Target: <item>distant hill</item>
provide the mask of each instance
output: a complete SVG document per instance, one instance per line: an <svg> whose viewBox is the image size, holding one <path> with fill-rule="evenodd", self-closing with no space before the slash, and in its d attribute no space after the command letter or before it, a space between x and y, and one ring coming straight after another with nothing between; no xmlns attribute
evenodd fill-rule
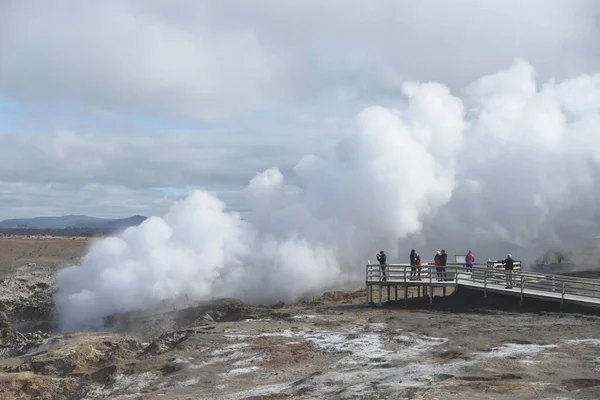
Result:
<svg viewBox="0 0 600 400"><path fill-rule="evenodd" d="M45 230L52 229L89 229L112 230L120 230L132 226L136 226L142 223L147 218L139 215L121 219L112 219L96 218L83 215L68 215L59 217L42 217L18 219L9 219L0 221L0 229L41 229Z"/></svg>

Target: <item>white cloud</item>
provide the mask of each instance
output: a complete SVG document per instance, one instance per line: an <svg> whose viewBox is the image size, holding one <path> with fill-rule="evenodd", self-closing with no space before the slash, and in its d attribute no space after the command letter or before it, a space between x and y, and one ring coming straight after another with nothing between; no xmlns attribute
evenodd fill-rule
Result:
<svg viewBox="0 0 600 400"><path fill-rule="evenodd" d="M435 79L457 88L522 56L537 66L542 78L561 77L597 65L600 56L593 50L597 37L595 14L599 6L592 1L531 0L525 3L514 0L477 2L473 1L435 1L405 2L382 0L360 3L307 1L299 2L264 1L256 2L232 1L123 1L109 0L97 2L21 0L1 3L0 19L0 89L4 94L24 101L48 103L76 103L87 108L123 112L132 111L190 116L208 119L245 115L264 108L309 109L314 102L347 99L370 102L377 98L394 96L405 79Z"/></svg>

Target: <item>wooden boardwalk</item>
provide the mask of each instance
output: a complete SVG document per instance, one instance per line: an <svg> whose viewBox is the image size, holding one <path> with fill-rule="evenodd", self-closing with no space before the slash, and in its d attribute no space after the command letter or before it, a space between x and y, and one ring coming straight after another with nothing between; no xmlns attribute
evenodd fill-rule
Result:
<svg viewBox="0 0 600 400"><path fill-rule="evenodd" d="M367 264L366 269L367 303L373 303L373 288L377 287L379 291L379 301L381 305L383 289L387 289L388 299L392 298L391 293L393 288L395 296L398 301L398 288L404 289L404 301L408 302L408 293L411 288L416 288L417 296L429 296L430 305L433 301L433 291L437 288L441 288L445 296L447 287L457 290L461 287L482 291L485 298L488 292L520 297L521 304L528 298L532 298L563 303L573 303L593 307L600 307L600 280L530 272L518 270L512 272L512 287L507 287L507 276L509 272L499 268L491 268L484 264L478 264L469 269L463 264L450 264L445 267L445 276L440 274L433 266L425 265L417 277L409 264L391 264L383 266L376 264Z"/></svg>

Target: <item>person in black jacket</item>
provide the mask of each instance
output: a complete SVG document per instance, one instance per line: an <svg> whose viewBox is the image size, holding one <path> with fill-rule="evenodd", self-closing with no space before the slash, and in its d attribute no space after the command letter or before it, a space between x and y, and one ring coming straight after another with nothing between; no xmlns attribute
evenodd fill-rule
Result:
<svg viewBox="0 0 600 400"><path fill-rule="evenodd" d="M447 264L447 254L445 250L443 249L441 250L440 259L440 266L439 271L441 272L443 281L444 280L447 280L446 268L445 268Z"/></svg>
<svg viewBox="0 0 600 400"><path fill-rule="evenodd" d="M417 268L416 266L417 254L415 250L416 249L412 249L410 253L410 257L411 273L410 275L411 279L415 277L416 276Z"/></svg>
<svg viewBox="0 0 600 400"><path fill-rule="evenodd" d="M506 272L506 276L507 284L506 288L510 288L509 289L513 287L513 277L514 261L511 255L509 254L507 258L503 261L504 267Z"/></svg>
<svg viewBox="0 0 600 400"><path fill-rule="evenodd" d="M385 264L386 266L387 256L382 249L376 256L380 264L382 272L382 281L386 281L387 280L387 276L385 271L386 269Z"/></svg>

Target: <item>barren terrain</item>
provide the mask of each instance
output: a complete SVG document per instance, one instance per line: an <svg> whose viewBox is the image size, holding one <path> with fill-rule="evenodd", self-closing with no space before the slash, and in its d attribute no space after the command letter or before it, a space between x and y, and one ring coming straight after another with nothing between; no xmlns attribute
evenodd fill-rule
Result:
<svg viewBox="0 0 600 400"><path fill-rule="evenodd" d="M401 304L386 304L382 307L365 306L365 291L359 288L327 293L320 297L291 305L278 304L252 307L234 299L224 299L208 304L197 304L183 310L166 310L116 315L108 319L104 332L58 334L53 332L53 275L58 264L75 262L85 251L87 242L80 239L27 239L1 238L0 245L3 254L0 263L4 278L0 280L0 315L0 398L5 399L348 399L600 399L600 317L574 312L564 313L544 311L544 304L532 304L528 309L519 309L512 299L495 298L484 303L479 294L462 290L446 298L437 297L433 307L413 296L407 309Z"/></svg>
<svg viewBox="0 0 600 400"><path fill-rule="evenodd" d="M39 236L20 236L0 235L0 279L15 272L17 268L30 263L40 263L44 268L54 269L62 265L76 263L84 254L91 241L96 240L84 237L61 237Z"/></svg>

